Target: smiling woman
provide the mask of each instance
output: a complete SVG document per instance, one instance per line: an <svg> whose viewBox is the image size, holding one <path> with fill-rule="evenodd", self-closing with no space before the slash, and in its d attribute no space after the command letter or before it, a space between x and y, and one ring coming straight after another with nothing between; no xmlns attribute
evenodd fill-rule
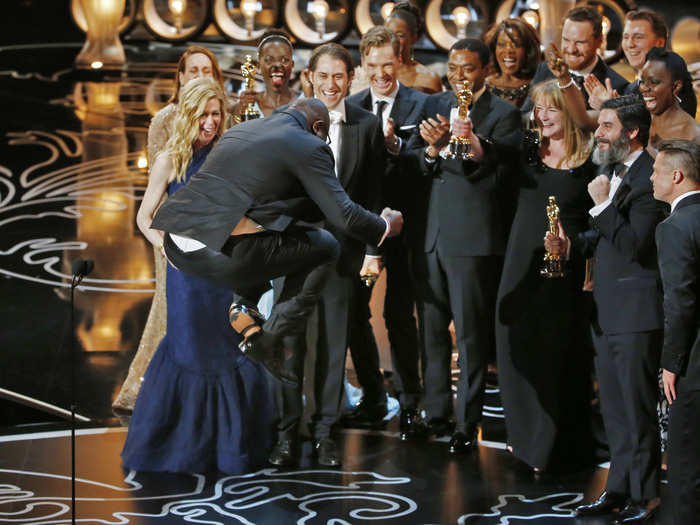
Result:
<svg viewBox="0 0 700 525"><path fill-rule="evenodd" d="M649 144L647 148L654 156L656 152L656 147L661 139L683 139L695 141L700 144L700 125L687 113L683 110L680 104L682 100L695 96L693 90L689 73L685 62L678 54L658 47L653 47L647 55L646 62L641 71L639 89L648 110L652 116Z"/></svg>
<svg viewBox="0 0 700 525"><path fill-rule="evenodd" d="M507 19L491 28L484 38L491 52L491 73L486 82L487 88L494 94L520 107L527 97L530 84L540 61L540 42L535 30L528 24L519 19Z"/></svg>
<svg viewBox="0 0 700 525"><path fill-rule="evenodd" d="M266 89L262 92L247 90L241 92L239 104L233 110L234 114L241 117L250 103L257 105L263 116L268 116L278 107L288 104L299 96L299 92L289 87L290 80L294 65L292 44L287 34L281 30L270 30L263 35L258 46L258 62Z"/></svg>

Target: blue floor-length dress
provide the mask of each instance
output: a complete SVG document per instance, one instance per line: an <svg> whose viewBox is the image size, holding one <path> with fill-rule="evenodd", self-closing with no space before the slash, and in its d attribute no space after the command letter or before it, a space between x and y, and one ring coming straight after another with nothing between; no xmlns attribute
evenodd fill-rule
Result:
<svg viewBox="0 0 700 525"><path fill-rule="evenodd" d="M217 470L231 474L241 474L264 465L274 439L273 404L265 375L260 366L242 355L237 345L241 339L229 325L228 308L232 300L232 292L177 270L169 264L167 268L167 331L146 372L134 409L122 455L124 467L144 471L202 472ZM171 182L168 191L170 195L179 189L201 167L210 147L196 151L187 171L184 183Z"/></svg>

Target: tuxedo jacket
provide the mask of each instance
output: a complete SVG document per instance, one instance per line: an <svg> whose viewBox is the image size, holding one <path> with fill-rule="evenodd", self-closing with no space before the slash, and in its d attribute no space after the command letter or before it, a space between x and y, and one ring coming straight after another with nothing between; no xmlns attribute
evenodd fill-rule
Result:
<svg viewBox="0 0 700 525"><path fill-rule="evenodd" d="M318 221L325 217L333 227L368 244L377 245L387 228L384 220L351 201L334 172L334 160L330 147L308 129L305 114L293 109L285 109L266 118L247 121L230 128L212 149L199 172L192 176L188 184L169 197L155 215L152 228L193 238L216 250L220 250L242 217L246 216L271 231L282 232L296 221Z"/></svg>
<svg viewBox="0 0 700 525"><path fill-rule="evenodd" d="M382 208L382 180L385 168L385 149L381 123L375 115L345 100L346 121L340 125L340 135L341 139L339 157L336 161L339 182L352 200L367 209L378 214ZM341 255L337 265L338 272L343 275L358 275L366 252L375 255L379 253L373 243L366 243L345 233L343 229L327 220L325 227L340 241Z"/></svg>
<svg viewBox="0 0 700 525"><path fill-rule="evenodd" d="M695 391L700 390L700 311L698 302L700 298L700 281L698 277L700 270L700 194L694 194L681 200L668 218L658 225L656 235L660 268L664 292L664 344L661 361L662 367L679 375L676 386L678 392Z"/></svg>
<svg viewBox="0 0 700 525"><path fill-rule="evenodd" d="M395 125L395 134L402 139L402 146L398 155L387 154L387 160L382 192L384 205L402 211L408 230L412 227L414 209L416 204L417 186L417 167L412 156L408 154L407 146L410 138L417 132L421 114L427 95L399 83L399 88L390 113ZM347 101L357 105L364 109L374 113L370 89L366 89L348 97ZM400 127L415 126L410 129L400 129Z"/></svg>
<svg viewBox="0 0 700 525"><path fill-rule="evenodd" d="M594 256L594 287L593 292L597 313L598 324L605 334L633 333L661 329L663 325L662 291L654 239L656 226L663 218L662 206L654 199L652 183L649 178L653 170L654 159L644 150L627 171L608 206L590 221L592 229L579 235L579 248L587 257ZM611 167L604 167L603 172L608 173Z"/></svg>
<svg viewBox="0 0 700 525"><path fill-rule="evenodd" d="M520 114L515 106L493 95L487 89L473 105L469 114L474 126L474 133L479 137L484 150L484 157L480 162L438 158L433 164L425 161L424 150L427 145L419 134L413 136L408 146L420 165L421 172L431 183L425 188L422 205L415 222L423 228L423 248L427 254L437 247L443 255L462 256L477 256L500 255L504 253L513 204L509 196L510 183L509 179L518 156L517 150L521 137ZM449 119L451 108L458 106L454 92L450 91L427 96L420 119L435 118L439 114Z"/></svg>
<svg viewBox="0 0 700 525"><path fill-rule="evenodd" d="M618 93L622 94L627 86L629 82L608 66L603 59L598 58L595 66L591 72L601 83L605 84L605 79L610 78L612 86ZM531 88L540 83L555 78L548 67L546 62L541 62L530 84ZM533 104L529 95L521 108L521 113L529 113L533 108ZM588 99L588 96L584 89L583 93L586 103Z"/></svg>

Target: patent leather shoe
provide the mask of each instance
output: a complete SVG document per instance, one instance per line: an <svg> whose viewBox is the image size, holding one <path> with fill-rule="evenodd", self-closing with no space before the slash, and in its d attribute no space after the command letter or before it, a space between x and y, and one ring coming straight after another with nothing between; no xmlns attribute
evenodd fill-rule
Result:
<svg viewBox="0 0 700 525"><path fill-rule="evenodd" d="M603 491L595 501L589 504L580 505L576 507L575 512L577 516L594 516L612 513L616 509L622 509L628 499L625 495Z"/></svg>
<svg viewBox="0 0 700 525"><path fill-rule="evenodd" d="M286 467L296 465L299 458L299 452L298 447L295 441L290 439L279 439L277 442L268 459L269 463L281 467Z"/></svg>
<svg viewBox="0 0 700 525"><path fill-rule="evenodd" d="M249 358L259 363L276 379L289 386L298 386L298 380L295 374L284 367L283 352L266 333L260 332L256 332L242 341L239 345L239 349Z"/></svg>
<svg viewBox="0 0 700 525"><path fill-rule="evenodd" d="M372 429L381 428L387 425L383 418L388 414L386 396L379 401L370 401L365 398L349 413L342 417L341 422L343 426L351 428L359 428Z"/></svg>
<svg viewBox="0 0 700 525"><path fill-rule="evenodd" d="M465 454L476 448L478 442L476 429L472 429L465 432L458 431L453 434L449 444L449 450L450 454L457 455Z"/></svg>
<svg viewBox="0 0 700 525"><path fill-rule="evenodd" d="M424 421L420 418L416 409L410 409L401 409L399 426L400 438L403 442L412 439L418 439L425 438L428 433L428 428Z"/></svg>
<svg viewBox="0 0 700 525"><path fill-rule="evenodd" d="M317 462L321 465L333 467L341 465L340 455L336 444L334 440L330 438L322 438L314 442L314 451L317 457Z"/></svg>
<svg viewBox="0 0 700 525"><path fill-rule="evenodd" d="M641 523L653 517L658 506L658 503L651 505L647 503L630 501L619 513L613 523L616 525L621 525L635 523Z"/></svg>

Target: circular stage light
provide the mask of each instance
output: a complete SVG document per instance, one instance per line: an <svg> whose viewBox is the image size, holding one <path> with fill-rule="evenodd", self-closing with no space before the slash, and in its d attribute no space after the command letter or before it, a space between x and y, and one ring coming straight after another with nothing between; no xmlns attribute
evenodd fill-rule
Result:
<svg viewBox="0 0 700 525"><path fill-rule="evenodd" d="M209 2L205 0L143 0L143 14L145 27L158 39L173 42L180 42L192 39L199 35L207 26L209 19Z"/></svg>
<svg viewBox="0 0 700 525"><path fill-rule="evenodd" d="M222 35L233 42L249 44L259 39L266 30L276 26L280 9L278 0L214 0L212 13L214 22Z"/></svg>
<svg viewBox="0 0 700 525"><path fill-rule="evenodd" d="M316 45L341 39L350 27L350 9L348 0L290 0L285 2L284 13L285 24L289 30L300 42L310 45Z"/></svg>
<svg viewBox="0 0 700 525"><path fill-rule="evenodd" d="M425 13L425 24L428 35L436 45L447 51L456 41L465 38L479 38L488 28L489 11L487 3L483 0L458 1L454 0L430 0Z"/></svg>

